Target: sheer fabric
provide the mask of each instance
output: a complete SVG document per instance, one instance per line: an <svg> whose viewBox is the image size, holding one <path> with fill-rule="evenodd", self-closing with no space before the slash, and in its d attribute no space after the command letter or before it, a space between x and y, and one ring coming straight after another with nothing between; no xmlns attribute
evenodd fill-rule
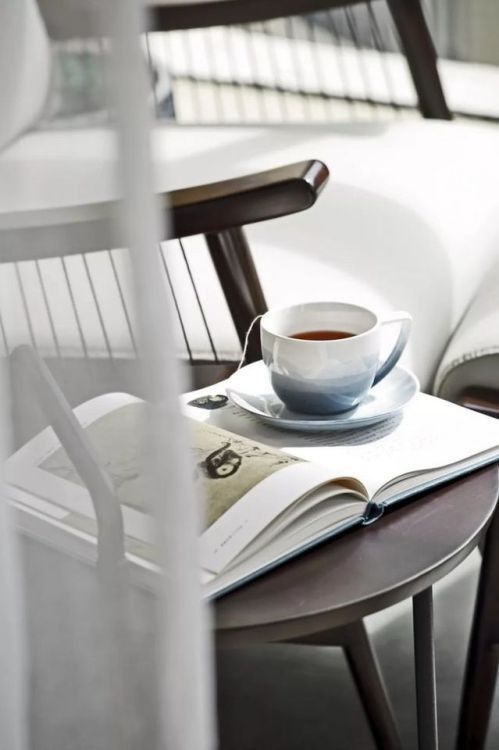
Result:
<svg viewBox="0 0 499 750"><path fill-rule="evenodd" d="M52 426L93 503L98 540L91 543L88 528L75 545L62 532L64 509L50 515L41 489L36 513L22 488L3 485L0 510L0 747L12 750L124 750L161 748L199 750L213 747L210 647L206 606L202 602L197 555L198 501L194 493L186 428L179 411L178 394L185 387L175 357L173 310L162 283L158 243L167 230L159 221L153 196L149 152L149 99L145 57L141 45L142 9L138 0L108 0L94 20L109 48L109 109L119 145L116 179L121 205L117 216L110 217L108 239L120 237L124 261L120 273L131 275L129 288L133 289L134 347L130 357L130 388L146 399L145 416L136 428L141 470L146 478L146 490L139 500L148 515L154 570L145 583L124 551L123 524L116 483L91 440L75 421L69 405L116 389L112 357L104 375L89 365L89 357L75 358L58 350L58 322L50 313L57 295L68 295L74 312L69 270L77 230L79 243L87 230L92 251L91 221L101 210L98 204L88 205L88 226L83 218L76 229L65 220L73 205L50 206L50 198L32 184L29 167L12 176L12 187L25 210L7 212L0 204L0 229L15 241L12 283L3 289L1 331L4 317L19 318L19 307L27 321L30 345L20 350L3 341L0 451L5 462L10 452L43 425ZM20 140L41 114L48 87L50 68L48 41L34 0L7 0L0 9L0 99L2 112L10 113L0 127L0 150L14 139ZM39 233L44 260L30 254L31 283L26 284L23 249L34 231ZM49 358L37 349L38 321L44 318L57 345ZM58 262L65 285L52 285L49 294L43 283L43 263ZM60 179L71 179L71 158L61 157ZM49 254L43 239L48 223L56 227ZM50 131L53 155L64 138L64 131Z"/></svg>

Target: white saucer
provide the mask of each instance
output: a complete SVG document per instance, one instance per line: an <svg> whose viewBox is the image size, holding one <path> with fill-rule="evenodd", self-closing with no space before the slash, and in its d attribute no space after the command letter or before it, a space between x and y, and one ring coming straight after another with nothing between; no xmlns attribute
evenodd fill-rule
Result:
<svg viewBox="0 0 499 750"><path fill-rule="evenodd" d="M361 404L352 410L336 415L327 416L302 414L289 410L275 394L271 385L270 375L264 363L260 361L243 367L229 378L226 387L227 394L232 402L239 407L274 426L286 429L306 431L341 430L367 426L383 420L397 413L414 397L419 390L418 380L413 374L401 367L397 367L377 385L371 390Z"/></svg>

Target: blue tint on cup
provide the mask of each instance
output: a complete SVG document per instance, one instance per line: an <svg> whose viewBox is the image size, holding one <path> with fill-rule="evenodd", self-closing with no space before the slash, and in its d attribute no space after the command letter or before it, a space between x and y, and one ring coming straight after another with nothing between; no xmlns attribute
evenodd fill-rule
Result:
<svg viewBox="0 0 499 750"><path fill-rule="evenodd" d="M292 410L300 413L313 414L338 414L352 409L358 404L371 388L376 371L376 360L374 366L368 369L365 373L353 375L347 378L330 379L321 381L312 385L280 373L274 371L270 368L272 386L277 396Z"/></svg>

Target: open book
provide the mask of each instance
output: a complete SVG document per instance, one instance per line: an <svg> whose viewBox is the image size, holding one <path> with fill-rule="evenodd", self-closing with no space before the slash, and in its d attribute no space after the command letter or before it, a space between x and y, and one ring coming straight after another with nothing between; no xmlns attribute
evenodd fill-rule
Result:
<svg viewBox="0 0 499 750"><path fill-rule="evenodd" d="M264 425L229 403L223 395L207 401L192 393L185 398L185 414L190 418L193 452L193 471L203 506L204 528L199 542L203 582L207 596L217 596L346 529L375 522L386 508L409 496L499 459L499 422L421 393L399 415L371 427L336 433L303 434L280 431ZM7 461L5 471L11 498L17 507L24 530L75 551L95 546L97 528L90 496L50 427L39 434ZM144 473L138 427L145 404L128 394L109 394L82 404L75 411L112 480L123 511L127 555L133 566L150 575L155 569L151 522L143 505ZM222 383L202 394L224 394Z"/></svg>

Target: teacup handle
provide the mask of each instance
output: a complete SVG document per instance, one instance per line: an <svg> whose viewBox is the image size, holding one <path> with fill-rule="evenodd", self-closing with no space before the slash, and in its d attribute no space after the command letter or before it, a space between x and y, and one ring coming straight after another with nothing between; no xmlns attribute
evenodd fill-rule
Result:
<svg viewBox="0 0 499 750"><path fill-rule="evenodd" d="M374 378L373 385L375 385L380 381L391 371L398 361L403 352L408 340L412 323L412 318L410 314L406 312L401 311L393 313L389 318L380 321L382 326L400 323L400 332L392 350L384 362L379 367Z"/></svg>

